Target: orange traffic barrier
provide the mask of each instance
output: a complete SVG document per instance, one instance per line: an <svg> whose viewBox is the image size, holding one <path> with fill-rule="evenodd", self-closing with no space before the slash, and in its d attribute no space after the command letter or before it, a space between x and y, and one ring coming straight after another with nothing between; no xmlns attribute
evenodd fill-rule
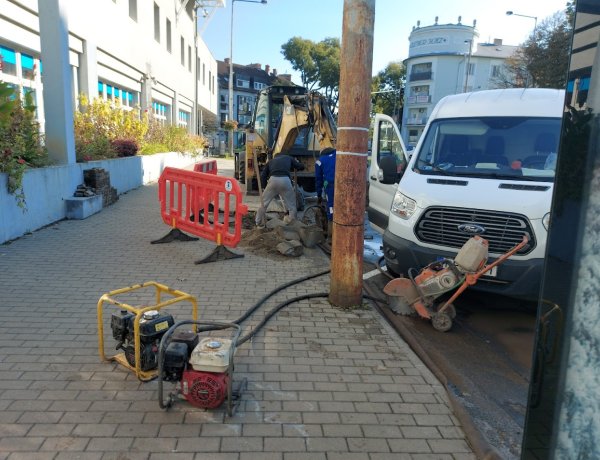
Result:
<svg viewBox="0 0 600 460"><path fill-rule="evenodd" d="M196 263L212 261L222 258L244 257L241 255L225 251L223 245L230 247L235 247L241 239L242 217L248 213L248 206L242 203L242 193L238 182L233 178L212 174L166 167L159 179L159 197L162 221L172 227L171 233L160 239L151 242L154 244L170 242L177 239L187 241L196 239L185 234L184 232L212 241L216 242L218 246L215 252L216 258L210 256Z"/></svg>
<svg viewBox="0 0 600 460"><path fill-rule="evenodd" d="M217 164L216 160L212 159L214 160L203 160L195 164L193 170L196 172L200 172L204 173L217 175Z"/></svg>

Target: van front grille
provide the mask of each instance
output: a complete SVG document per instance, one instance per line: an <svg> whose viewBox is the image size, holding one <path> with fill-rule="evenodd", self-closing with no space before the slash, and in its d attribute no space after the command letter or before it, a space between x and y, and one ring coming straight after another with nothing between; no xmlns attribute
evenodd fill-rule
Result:
<svg viewBox="0 0 600 460"><path fill-rule="evenodd" d="M529 243L516 253L522 255L530 253L536 246L535 235L528 219L521 214L462 208L440 207L431 207L425 211L415 226L415 234L421 242L455 248L461 248L467 240L475 234L474 229L479 230L479 235L489 241L489 252L499 254L505 253L522 241L524 234L528 237Z"/></svg>

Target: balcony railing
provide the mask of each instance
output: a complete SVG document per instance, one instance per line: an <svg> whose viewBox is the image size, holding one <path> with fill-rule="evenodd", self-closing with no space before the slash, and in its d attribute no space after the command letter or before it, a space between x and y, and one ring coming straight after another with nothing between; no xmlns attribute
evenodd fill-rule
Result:
<svg viewBox="0 0 600 460"><path fill-rule="evenodd" d="M419 117L407 118L406 120L406 124L409 125L425 125L427 122L427 116L423 116L425 117Z"/></svg>
<svg viewBox="0 0 600 460"><path fill-rule="evenodd" d="M415 72L411 73L409 77L409 81L411 81L432 80L433 78L433 72L431 71L428 71L424 72Z"/></svg>
<svg viewBox="0 0 600 460"><path fill-rule="evenodd" d="M431 96L429 95L412 95L414 96L409 96L407 99L407 104L417 104L430 103L431 101Z"/></svg>

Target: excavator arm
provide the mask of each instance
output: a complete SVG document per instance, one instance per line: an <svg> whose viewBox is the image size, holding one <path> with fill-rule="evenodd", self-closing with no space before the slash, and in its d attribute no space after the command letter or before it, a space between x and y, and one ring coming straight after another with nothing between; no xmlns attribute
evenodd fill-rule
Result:
<svg viewBox="0 0 600 460"><path fill-rule="evenodd" d="M313 134L316 138L320 149L328 147L335 147L336 134L333 121L326 113L323 106L324 102L320 94L314 92L307 95L305 100L306 105L293 104L287 96L284 97L284 101L281 119L277 132L272 152L273 156L287 151L293 146L296 139L301 130L307 127L312 128Z"/></svg>

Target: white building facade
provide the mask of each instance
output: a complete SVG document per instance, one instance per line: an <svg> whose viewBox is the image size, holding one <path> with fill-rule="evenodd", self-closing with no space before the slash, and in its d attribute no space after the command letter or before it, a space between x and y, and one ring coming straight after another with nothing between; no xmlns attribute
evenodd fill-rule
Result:
<svg viewBox="0 0 600 460"><path fill-rule="evenodd" d="M436 19L436 23L430 26L414 27L409 37L410 44L409 56L404 62L407 72L401 133L406 146L415 146L436 103L446 95L489 89L498 87L496 78L500 76L504 61L516 51L517 47L504 45L498 38L492 43L477 43L479 34L474 26L461 25L460 18L458 24L438 24Z"/></svg>
<svg viewBox="0 0 600 460"><path fill-rule="evenodd" d="M74 109L77 105L78 95L83 94L91 98L118 99L126 109L139 109L152 114L157 119L165 123L185 127L191 133L201 132L204 126L217 126L218 99L217 63L204 43L197 35L195 1L181 0L41 0L38 8L38 0L0 0L0 79L33 95L42 129L50 118L62 116L60 97L53 100L50 94L44 95L44 84L53 93L62 93L61 79ZM68 69L57 77L50 71L58 67L63 56L68 62L63 68ZM66 36L68 51L61 50L61 34Z"/></svg>

